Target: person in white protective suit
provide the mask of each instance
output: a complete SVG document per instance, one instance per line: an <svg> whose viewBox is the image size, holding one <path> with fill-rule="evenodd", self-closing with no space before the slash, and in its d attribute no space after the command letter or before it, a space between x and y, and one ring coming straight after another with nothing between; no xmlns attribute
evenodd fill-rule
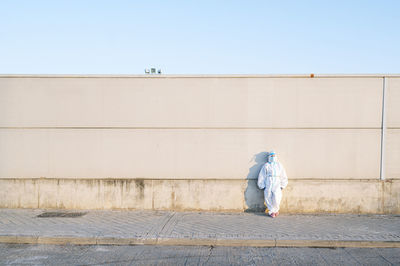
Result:
<svg viewBox="0 0 400 266"><path fill-rule="evenodd" d="M272 151L268 153L268 159L267 163L265 163L260 171L257 184L260 189L264 189L264 195L265 203L267 207L269 215L273 218L279 215L279 208L282 197L282 190L286 187L288 183L288 179L285 170L283 166L277 159L275 152Z"/></svg>

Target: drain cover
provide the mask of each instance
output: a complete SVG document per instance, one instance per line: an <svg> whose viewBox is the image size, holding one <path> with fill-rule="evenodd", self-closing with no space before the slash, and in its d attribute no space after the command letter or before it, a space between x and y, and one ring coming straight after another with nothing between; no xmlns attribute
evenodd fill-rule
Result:
<svg viewBox="0 0 400 266"><path fill-rule="evenodd" d="M36 217L43 218L49 218L58 217L69 218L73 218L80 217L88 213L86 212L45 212L41 214Z"/></svg>

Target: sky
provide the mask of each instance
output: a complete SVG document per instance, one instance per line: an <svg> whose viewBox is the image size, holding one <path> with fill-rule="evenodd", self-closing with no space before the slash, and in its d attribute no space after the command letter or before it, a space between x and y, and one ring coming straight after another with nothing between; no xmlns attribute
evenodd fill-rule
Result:
<svg viewBox="0 0 400 266"><path fill-rule="evenodd" d="M145 1L99 0L0 0L0 74L144 74L144 68L156 67L166 74L368 74L376 73L400 74L400 0L394 0L321 0L265 1L183 0L179 1L157 0Z"/></svg>

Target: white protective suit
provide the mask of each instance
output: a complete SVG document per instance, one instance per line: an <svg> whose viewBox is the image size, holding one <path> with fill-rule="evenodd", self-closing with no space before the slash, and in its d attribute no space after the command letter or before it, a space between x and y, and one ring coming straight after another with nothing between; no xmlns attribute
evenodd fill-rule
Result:
<svg viewBox="0 0 400 266"><path fill-rule="evenodd" d="M270 216L273 213L278 213L280 204L282 197L282 190L288 185L288 180L285 169L281 163L277 161L276 157L272 159L270 155L268 158L268 162L264 165L260 171L257 184L260 189L264 189L264 197L266 205Z"/></svg>

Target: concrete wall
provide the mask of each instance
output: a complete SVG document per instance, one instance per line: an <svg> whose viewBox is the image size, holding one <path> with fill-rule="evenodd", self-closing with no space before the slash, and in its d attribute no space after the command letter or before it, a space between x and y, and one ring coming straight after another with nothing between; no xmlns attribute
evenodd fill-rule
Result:
<svg viewBox="0 0 400 266"><path fill-rule="evenodd" d="M7 208L107 209L187 210L234 211L259 211L263 210L262 192L256 186L256 180L224 179L74 179L45 179L0 179L0 189L1 207ZM293 179L285 190L281 208L281 212L300 213L399 213L400 184L398 180L383 181L373 180L305 180Z"/></svg>
<svg viewBox="0 0 400 266"><path fill-rule="evenodd" d="M386 119L387 127L385 151L385 173L387 178L398 179L400 178L400 77L398 78L389 78L387 84L387 100L386 109L387 115Z"/></svg>
<svg viewBox="0 0 400 266"><path fill-rule="evenodd" d="M262 205L262 193L256 189L254 181L261 166L265 161L265 152L274 148L287 169L290 183L284 197L283 210L291 212L327 212L400 213L398 188L400 179L400 77L387 77L385 116L387 123L384 163L386 182L379 181L380 174L383 97L383 76L302 77L276 76L17 76L0 76L0 207L173 209L188 210L233 210L260 209ZM135 190L137 183L143 182L143 190Z"/></svg>

